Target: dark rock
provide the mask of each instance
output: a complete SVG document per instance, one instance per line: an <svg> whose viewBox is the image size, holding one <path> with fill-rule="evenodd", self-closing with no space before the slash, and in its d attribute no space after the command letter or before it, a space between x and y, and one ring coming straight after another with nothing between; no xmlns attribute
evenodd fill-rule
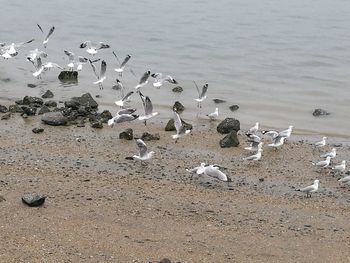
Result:
<svg viewBox="0 0 350 263"><path fill-rule="evenodd" d="M13 113L22 113L23 111L23 110L19 105L15 104L14 105L10 105L9 107L9 111Z"/></svg>
<svg viewBox="0 0 350 263"><path fill-rule="evenodd" d="M100 129L103 128L103 125L101 121L94 121L96 122L92 122L91 125L92 128L96 128Z"/></svg>
<svg viewBox="0 0 350 263"><path fill-rule="evenodd" d="M264 182L264 178L259 178L260 183L261 182Z"/></svg>
<svg viewBox="0 0 350 263"><path fill-rule="evenodd" d="M144 132L141 137L142 140L144 141L159 140L160 140L160 136L159 133L153 134L147 133L149 132Z"/></svg>
<svg viewBox="0 0 350 263"><path fill-rule="evenodd" d="M23 99L23 105L29 105L34 104L43 105L43 99L42 99L38 97L25 96Z"/></svg>
<svg viewBox="0 0 350 263"><path fill-rule="evenodd" d="M97 98L101 98L101 95L98 94L94 96Z"/></svg>
<svg viewBox="0 0 350 263"><path fill-rule="evenodd" d="M234 130L233 130L228 134L227 134L224 138L220 140L220 144L221 148L233 147L237 147L239 145L239 141L237 137L237 132Z"/></svg>
<svg viewBox="0 0 350 263"><path fill-rule="evenodd" d="M173 106L173 110L179 113L182 113L184 111L185 107L178 101L176 101Z"/></svg>
<svg viewBox="0 0 350 263"><path fill-rule="evenodd" d="M12 113L10 112L7 113L2 116L1 115L1 120L6 120L10 119Z"/></svg>
<svg viewBox="0 0 350 263"><path fill-rule="evenodd" d="M8 108L6 106L0 105L0 113L7 113L8 112Z"/></svg>
<svg viewBox="0 0 350 263"><path fill-rule="evenodd" d="M180 93L184 90L183 89L181 86L177 86L173 88L172 91L176 93Z"/></svg>
<svg viewBox="0 0 350 263"><path fill-rule="evenodd" d="M234 131L238 132L240 129L240 124L239 120L232 118L227 118L221 122L217 127L217 131L222 134L226 134L232 131Z"/></svg>
<svg viewBox="0 0 350 263"><path fill-rule="evenodd" d="M171 260L167 258L163 258L159 263L171 263Z"/></svg>
<svg viewBox="0 0 350 263"><path fill-rule="evenodd" d="M174 119L170 119L167 124L165 128L165 131L176 131L176 129L174 123ZM182 123L184 126L186 130L192 130L192 128L193 128L191 124L187 123L181 119Z"/></svg>
<svg viewBox="0 0 350 263"><path fill-rule="evenodd" d="M1 81L5 83L7 83L11 81L11 79L9 78L2 78Z"/></svg>
<svg viewBox="0 0 350 263"><path fill-rule="evenodd" d="M121 139L132 140L133 138L133 130L130 128L127 129L119 134L119 138Z"/></svg>
<svg viewBox="0 0 350 263"><path fill-rule="evenodd" d="M5 201L7 200L2 196L0 194L0 202Z"/></svg>
<svg viewBox="0 0 350 263"><path fill-rule="evenodd" d="M57 102L52 100L50 100L45 102L44 101L44 105L48 107L57 107Z"/></svg>
<svg viewBox="0 0 350 263"><path fill-rule="evenodd" d="M53 98L54 96L54 94L49 90L47 90L41 97L45 99L48 98Z"/></svg>
<svg viewBox="0 0 350 263"><path fill-rule="evenodd" d="M66 117L60 112L48 112L43 115L41 120L46 124L56 126L62 125L66 125L67 123L67 117Z"/></svg>
<svg viewBox="0 0 350 263"><path fill-rule="evenodd" d="M72 81L76 82L78 79L78 72L76 71L61 71L58 77L59 80L64 82L65 81Z"/></svg>
<svg viewBox="0 0 350 263"><path fill-rule="evenodd" d="M229 108L232 112L238 110L239 108L239 106L237 105L231 105Z"/></svg>
<svg viewBox="0 0 350 263"><path fill-rule="evenodd" d="M29 83L28 85L27 83L27 87L31 88L35 88L37 85Z"/></svg>
<svg viewBox="0 0 350 263"><path fill-rule="evenodd" d="M34 133L39 134L37 133L41 133L45 130L42 128L33 128L32 131Z"/></svg>
<svg viewBox="0 0 350 263"><path fill-rule="evenodd" d="M315 109L313 113L313 116L317 116L316 117L324 115L329 115L330 113L325 110L321 109Z"/></svg>
<svg viewBox="0 0 350 263"><path fill-rule="evenodd" d="M22 202L31 207L36 207L40 206L44 204L45 200L46 197L41 195L35 194L26 194L22 196Z"/></svg>
<svg viewBox="0 0 350 263"><path fill-rule="evenodd" d="M46 114L44 113L50 112L50 109L46 106L45 105L43 106L39 109L38 114L39 115Z"/></svg>
<svg viewBox="0 0 350 263"><path fill-rule="evenodd" d="M90 93L85 93L87 94L84 94L80 97L74 97L64 103L65 105L65 107L69 107L74 109L78 109L80 106L84 106L89 108L96 109L98 108L98 104L93 98Z"/></svg>
<svg viewBox="0 0 350 263"><path fill-rule="evenodd" d="M103 112L98 115L99 119L104 123L107 123L109 119L111 119L113 117L111 113L107 110L104 110Z"/></svg>
<svg viewBox="0 0 350 263"><path fill-rule="evenodd" d="M14 102L18 105L23 105L23 99L19 100L17 100Z"/></svg>
<svg viewBox="0 0 350 263"><path fill-rule="evenodd" d="M213 99L214 103L218 104L223 103L227 102L226 101L221 99Z"/></svg>
<svg viewBox="0 0 350 263"><path fill-rule="evenodd" d="M36 107L30 106L21 106L22 109L24 114L26 114L28 116L32 116L36 115L37 109Z"/></svg>

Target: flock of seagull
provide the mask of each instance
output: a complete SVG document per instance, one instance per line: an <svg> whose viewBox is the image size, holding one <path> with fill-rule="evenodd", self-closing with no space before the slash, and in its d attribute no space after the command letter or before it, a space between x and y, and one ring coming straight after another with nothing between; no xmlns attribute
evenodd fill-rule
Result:
<svg viewBox="0 0 350 263"><path fill-rule="evenodd" d="M108 120L108 125L112 127L119 123L137 120L143 121L146 126L148 120L160 114L154 111L152 103L149 97L144 95L140 90L147 85L150 77L154 79L153 86L158 89L166 83L175 84L179 83L170 75L163 76L163 74L158 72L152 73L148 69L141 77L135 86L133 90L126 93L121 80L131 58L129 54L121 61L115 52L112 52L118 63L118 67L114 69L117 74L116 83L112 88L120 91L120 98L113 103L120 108L112 119ZM72 52L68 50L63 51L68 58L68 62L66 67L62 67L56 63L48 61L44 62L48 55L45 51L40 50L37 48L30 51L26 58L34 67L35 71L31 74L37 78L41 78L44 72L53 68L63 69L82 71L83 65L89 63L97 80L92 83L103 89L103 83L107 78L106 74L107 64L105 60L101 60L100 71L98 72L95 64L102 59L94 59L99 50L110 48L110 45L103 42L95 43L89 40L80 43L80 48L85 50L91 57L77 56ZM254 153L247 157L243 158L243 161L253 162L261 160L262 156L263 148L262 136L268 136L272 142L267 145L276 149L282 146L292 133L293 126L289 126L289 128L280 132L271 130L267 131L259 131L259 124L258 122L245 133L248 138L249 145L243 149ZM220 170L220 166L216 165L207 165L201 162L200 166L190 169L185 169L189 172L199 175L203 174L225 182L229 182L230 178ZM18 55L18 49L24 45L32 43L34 39L25 42L8 44L4 43L0 43L0 56L6 59L10 59ZM173 108L174 122L177 133L171 136L176 142L182 137L192 132L184 126L176 108ZM145 161L151 159L154 154L154 151L149 151L144 141L137 138L136 143L139 151L138 155L134 155L133 158L141 161L141 165ZM144 108L144 115L135 114L136 110L127 106L133 94L139 94ZM336 157L336 150L334 147L331 152L319 156L326 159L312 164L323 169L329 167L332 159ZM198 109L202 107L202 103L207 97L208 83L204 84L200 89L195 81L194 84L198 93L198 98L193 99L197 102ZM307 193L307 197L311 197L311 194L317 191L319 187L319 180L315 180L313 184L297 190ZM334 175L345 172L346 166L346 162L344 159L340 164L333 167ZM50 39L56 28L52 26L42 42L43 47L46 48ZM217 119L219 115L219 110L217 107L215 111L206 115L211 120ZM315 148L321 148L325 146L327 138L325 137L319 142L315 143ZM350 176L346 176L338 180L342 183L350 185ZM44 35L44 31L38 23L37 26ZM136 78L136 75L129 66L129 70Z"/></svg>

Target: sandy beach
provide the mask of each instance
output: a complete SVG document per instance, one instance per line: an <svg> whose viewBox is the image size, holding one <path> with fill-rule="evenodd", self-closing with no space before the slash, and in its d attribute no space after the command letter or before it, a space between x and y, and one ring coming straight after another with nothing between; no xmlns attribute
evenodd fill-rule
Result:
<svg viewBox="0 0 350 263"><path fill-rule="evenodd" d="M8 120L1 120L1 163L0 194L5 200L0 202L1 262L159 262L163 257L175 262L347 262L350 255L349 222L350 189L340 185L327 168L324 172L312 166L311 162L320 160L319 155L332 147L316 150L306 141L292 138L279 150L264 148L262 160L253 164L241 160L250 153L243 149L246 145L244 135L239 135L241 146L221 149L218 143L223 136L216 132L217 122L203 126L175 143L171 138L172 132L164 132L165 123L154 121L145 126L140 122L124 123L111 128L94 129L87 125L81 128L71 126L63 127L53 127L42 124L39 117L23 118L15 114ZM119 140L119 133L127 128L132 128L137 136L144 132L159 133L160 140L146 142L150 150L156 151L153 159L144 167L138 161L125 159L136 153L135 141ZM224 172L233 180L229 184L204 176L191 176L185 169L197 166L202 162L222 165ZM34 192L46 195L46 202L42 207L32 208L24 205L21 201L22 194ZM309 198L294 189L312 184L314 179L320 179L320 190ZM334 161L349 160L350 154L349 146L343 144L337 148L338 154ZM39 135L31 132L34 127L42 127L46 130Z"/></svg>

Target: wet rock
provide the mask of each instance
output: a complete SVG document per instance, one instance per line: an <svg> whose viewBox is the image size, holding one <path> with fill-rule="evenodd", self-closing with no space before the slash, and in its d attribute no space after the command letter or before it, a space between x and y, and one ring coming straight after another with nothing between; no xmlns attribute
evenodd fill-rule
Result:
<svg viewBox="0 0 350 263"><path fill-rule="evenodd" d="M44 113L50 112L50 109L46 106L45 105L43 106L39 109L38 114L39 115L46 114Z"/></svg>
<svg viewBox="0 0 350 263"><path fill-rule="evenodd" d="M98 108L98 104L93 98L90 93L85 93L87 94L84 94L80 97L74 97L64 103L65 105L65 107L69 107L74 109L78 109L81 106L88 107L93 109L97 109Z"/></svg>
<svg viewBox="0 0 350 263"><path fill-rule="evenodd" d="M217 131L222 134L226 134L232 131L234 131L238 132L240 129L240 124L239 120L232 118L227 118L221 122L217 127Z"/></svg>
<svg viewBox="0 0 350 263"><path fill-rule="evenodd" d="M237 137L237 132L234 130L233 130L228 134L224 137L224 138L220 140L220 144L221 148L236 147L239 145L239 141Z"/></svg>
<svg viewBox="0 0 350 263"><path fill-rule="evenodd" d="M34 133L39 134L37 133L41 133L45 130L42 128L33 128L32 131Z"/></svg>
<svg viewBox="0 0 350 263"><path fill-rule="evenodd" d="M24 114L26 114L28 116L32 116L36 115L37 109L36 107L30 106L21 106L22 109Z"/></svg>
<svg viewBox="0 0 350 263"><path fill-rule="evenodd" d="M132 140L133 138L133 130L130 128L127 129L119 134L119 138L121 139Z"/></svg>
<svg viewBox="0 0 350 263"><path fill-rule="evenodd" d="M320 109L315 109L313 113L313 116L317 116L316 117L325 115L329 115L330 113L325 110L318 108Z"/></svg>
<svg viewBox="0 0 350 263"><path fill-rule="evenodd" d="M10 105L9 107L9 111L13 113L22 113L23 111L23 110L19 105L15 104L14 105Z"/></svg>
<svg viewBox="0 0 350 263"><path fill-rule="evenodd" d="M184 90L183 89L181 86L177 86L173 88L172 91L176 93L180 93Z"/></svg>
<svg viewBox="0 0 350 263"><path fill-rule="evenodd" d="M185 107L178 101L176 101L173 106L173 110L174 110L179 113L182 113L184 111Z"/></svg>
<svg viewBox="0 0 350 263"><path fill-rule="evenodd" d="M36 207L40 206L44 204L45 200L46 197L38 194L33 193L35 194L26 194L22 196L22 202L31 207Z"/></svg>
<svg viewBox="0 0 350 263"><path fill-rule="evenodd" d="M147 132L144 132L141 137L142 140L144 141L159 140L160 140L160 136L159 133L151 134Z"/></svg>
<svg viewBox="0 0 350 263"><path fill-rule="evenodd" d="M8 108L6 106L2 105L0 105L0 113L7 113L8 112Z"/></svg>
<svg viewBox="0 0 350 263"><path fill-rule="evenodd" d="M101 121L94 121L96 122L92 122L91 125L92 128L96 128L100 129L103 128L103 125Z"/></svg>
<svg viewBox="0 0 350 263"><path fill-rule="evenodd" d="M176 131L176 129L174 123L174 119L170 119L167 124L165 128L165 131ZM187 123L181 119L183 125L184 125L186 130L192 130L192 128L193 128L191 124Z"/></svg>
<svg viewBox="0 0 350 263"><path fill-rule="evenodd" d="M27 87L31 88L35 88L37 85L29 83L28 85L27 83Z"/></svg>
<svg viewBox="0 0 350 263"><path fill-rule="evenodd" d="M1 120L6 120L10 119L10 118L12 114L13 113L9 112L7 113L2 116L1 115Z"/></svg>
<svg viewBox="0 0 350 263"><path fill-rule="evenodd" d="M45 102L44 101L44 105L48 107L57 107L57 102L52 100L50 100Z"/></svg>
<svg viewBox="0 0 350 263"><path fill-rule="evenodd" d="M23 105L23 99L19 100L17 100L14 102L18 105Z"/></svg>
<svg viewBox="0 0 350 263"><path fill-rule="evenodd" d="M45 99L48 98L53 98L54 96L54 94L49 90L47 90L41 97Z"/></svg>
<svg viewBox="0 0 350 263"><path fill-rule="evenodd" d="M237 105L231 105L229 108L232 112L238 110L239 108L239 106Z"/></svg>
<svg viewBox="0 0 350 263"><path fill-rule="evenodd" d="M227 102L226 101L221 99L213 99L214 103L218 104L223 103Z"/></svg>
<svg viewBox="0 0 350 263"><path fill-rule="evenodd" d="M41 120L46 124L56 126L62 125L66 125L67 123L67 117L66 117L60 112L48 112L50 113L46 113L43 115Z"/></svg>
<svg viewBox="0 0 350 263"><path fill-rule="evenodd" d="M104 110L102 113L98 114L98 118L104 123L107 123L109 119L111 119L113 117L111 113L107 110Z"/></svg>
<svg viewBox="0 0 350 263"><path fill-rule="evenodd" d="M40 105L44 105L42 104L44 103L42 98L29 96L25 96L23 99L23 100L22 104L25 105L29 105L36 104L40 106Z"/></svg>
<svg viewBox="0 0 350 263"><path fill-rule="evenodd" d="M78 72L76 71L61 71L58 77L59 80L64 82L65 81L77 81L78 79Z"/></svg>

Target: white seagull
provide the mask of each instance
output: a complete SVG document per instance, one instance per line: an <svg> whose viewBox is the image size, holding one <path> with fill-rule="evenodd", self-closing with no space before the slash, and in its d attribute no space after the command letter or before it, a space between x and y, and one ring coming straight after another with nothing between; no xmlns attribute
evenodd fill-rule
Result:
<svg viewBox="0 0 350 263"><path fill-rule="evenodd" d="M204 173L205 165L205 163L201 163L200 166L195 167L191 169L187 169L185 170L191 173L201 174Z"/></svg>
<svg viewBox="0 0 350 263"><path fill-rule="evenodd" d="M44 70L50 70L52 68L56 68L63 69L62 67L55 63L51 62L42 63L41 59L42 58L38 57L36 59L37 62L35 66L34 62L33 64L37 70L32 74L34 77L41 78L41 75Z"/></svg>
<svg viewBox="0 0 350 263"><path fill-rule="evenodd" d="M125 108L127 109L122 109L117 112L115 116L108 120L108 126L109 126L113 127L115 123L120 123L125 122L132 121L138 118L140 116L133 114L136 110L137 109L129 108Z"/></svg>
<svg viewBox="0 0 350 263"><path fill-rule="evenodd" d="M289 128L280 132L279 135L280 136L285 137L286 139L290 137L292 132L293 126L289 126Z"/></svg>
<svg viewBox="0 0 350 263"><path fill-rule="evenodd" d="M89 60L92 67L94 73L98 80L92 83L94 84L98 84L101 90L102 89L103 89L102 83L106 78L106 70L107 66L105 61L103 60L102 59L100 73L98 76L95 65L94 66L93 61Z"/></svg>
<svg viewBox="0 0 350 263"><path fill-rule="evenodd" d="M328 156L327 155L326 160L323 160L316 163L312 163L313 165L323 168L325 168L329 166L331 158L332 157Z"/></svg>
<svg viewBox="0 0 350 263"><path fill-rule="evenodd" d="M348 184L349 186L350 182L350 176L346 176L338 180L340 182L344 184Z"/></svg>
<svg viewBox="0 0 350 263"><path fill-rule="evenodd" d="M46 58L48 54L43 51L39 51L37 47L36 49L32 50L30 50L28 55L27 56L27 60L34 64L36 60L37 56L38 57Z"/></svg>
<svg viewBox="0 0 350 263"><path fill-rule="evenodd" d="M130 59L131 57L132 56L128 54L124 59L122 63L120 63L119 59L114 51L113 52L114 55L118 61L120 65L119 64L119 68L114 69L115 71L119 73L120 76L122 76L122 74L127 63Z"/></svg>
<svg viewBox="0 0 350 263"><path fill-rule="evenodd" d="M176 130L176 134L171 136L173 137L171 138L175 139L175 143L177 143L178 139L183 136L188 134L192 131L190 130L186 130L185 126L182 123L181 119L179 115L176 111L172 111L174 112L174 123Z"/></svg>
<svg viewBox="0 0 350 263"><path fill-rule="evenodd" d="M256 134L259 129L259 122L256 122L254 126L249 129L246 134Z"/></svg>
<svg viewBox="0 0 350 263"><path fill-rule="evenodd" d="M17 43L13 43L9 45L4 44L6 43L1 43L0 48L0 53L3 58L8 59L12 58L13 57L18 55L18 51L16 49L22 46L22 45L30 43L34 41L34 39L32 39L26 42Z"/></svg>
<svg viewBox="0 0 350 263"><path fill-rule="evenodd" d="M210 120L214 120L218 117L219 113L218 108L216 108L214 112L208 114L205 116L208 116Z"/></svg>
<svg viewBox="0 0 350 263"><path fill-rule="evenodd" d="M332 148L331 152L329 152L320 156L320 157L324 158L328 157L332 158L336 157L336 148Z"/></svg>
<svg viewBox="0 0 350 263"><path fill-rule="evenodd" d="M78 56L78 60L77 62L74 53L66 50L64 50L64 52L69 58L69 63L67 65L68 67L72 72L74 69L75 64L77 67L77 71L81 71L82 69L83 64L87 63L88 61L88 59L84 57L80 56Z"/></svg>
<svg viewBox="0 0 350 263"><path fill-rule="evenodd" d="M209 165L205 167L203 173L206 175L219 180L221 181L228 182L228 177L226 176L227 175L218 169L220 168L214 165Z"/></svg>
<svg viewBox="0 0 350 263"><path fill-rule="evenodd" d="M87 48L86 51L88 53L93 56L96 54L97 54L98 50L103 49L110 48L110 45L106 44L102 42L99 42L99 44L95 44L93 43L89 40L87 40L80 44L80 48Z"/></svg>
<svg viewBox="0 0 350 263"><path fill-rule="evenodd" d="M151 159L153 155L156 152L152 151L148 152L147 147L143 140L137 138L136 143L139 150L139 155L134 155L133 158L141 161L141 166L143 163L143 161Z"/></svg>
<svg viewBox="0 0 350 263"><path fill-rule="evenodd" d="M158 115L160 113L156 112L153 112L153 106L151 101L149 97L147 95L146 97L139 91L140 96L143 104L145 115L141 116L139 116L138 120L143 120L145 125L146 125L146 121L151 118Z"/></svg>
<svg viewBox="0 0 350 263"><path fill-rule="evenodd" d="M196 87L198 94L198 98L194 99L198 104L196 105L200 108L202 107L201 103L207 98L206 94L208 89L208 83L207 83L203 86L201 92L198 86L194 80L194 83Z"/></svg>
<svg viewBox="0 0 350 263"><path fill-rule="evenodd" d="M140 79L139 83L138 84L135 88L138 92L140 88L144 86L148 83L148 79L151 73L150 71L146 71Z"/></svg>
<svg viewBox="0 0 350 263"><path fill-rule="evenodd" d="M243 158L243 160L247 160L256 161L260 160L262 156L262 151L264 151L260 148L261 149L258 149L256 154L250 156L245 158Z"/></svg>
<svg viewBox="0 0 350 263"><path fill-rule="evenodd" d="M123 97L120 100L116 101L115 102L115 103L117 106L124 107L125 102L129 102L130 100L131 95L135 92L131 91L129 92Z"/></svg>
<svg viewBox="0 0 350 263"><path fill-rule="evenodd" d="M162 73L153 73L151 76L156 79L155 80L153 83L153 86L159 89L164 83L165 82L167 82L173 84L178 84L178 83L172 76L168 75L164 78L162 78Z"/></svg>
<svg viewBox="0 0 350 263"><path fill-rule="evenodd" d="M319 148L322 147L324 147L326 144L327 137L323 137L321 141L315 143L315 146Z"/></svg>
<svg viewBox="0 0 350 263"><path fill-rule="evenodd" d="M319 187L319 180L315 179L313 184L304 188L298 189L297 191L305 192L307 195L307 197L311 197L311 194L317 191Z"/></svg>
<svg viewBox="0 0 350 263"><path fill-rule="evenodd" d="M342 164L337 165L332 168L332 170L334 170L336 174L344 172L346 168L346 161L344 160L340 163Z"/></svg>
<svg viewBox="0 0 350 263"><path fill-rule="evenodd" d="M267 145L270 147L275 147L275 149L276 149L284 144L284 140L287 138L279 135L275 138L274 138L272 143Z"/></svg>
<svg viewBox="0 0 350 263"><path fill-rule="evenodd" d="M48 47L47 46L48 40L49 42L49 37L51 36L55 29L55 28L56 27L52 26L49 31L49 32L45 38L43 42L44 48ZM42 28L38 23L37 25L38 27L42 33L44 33Z"/></svg>
<svg viewBox="0 0 350 263"><path fill-rule="evenodd" d="M260 150L258 149L262 149L263 143L264 142L252 142L250 146L244 148L245 150L254 151L254 152Z"/></svg>

